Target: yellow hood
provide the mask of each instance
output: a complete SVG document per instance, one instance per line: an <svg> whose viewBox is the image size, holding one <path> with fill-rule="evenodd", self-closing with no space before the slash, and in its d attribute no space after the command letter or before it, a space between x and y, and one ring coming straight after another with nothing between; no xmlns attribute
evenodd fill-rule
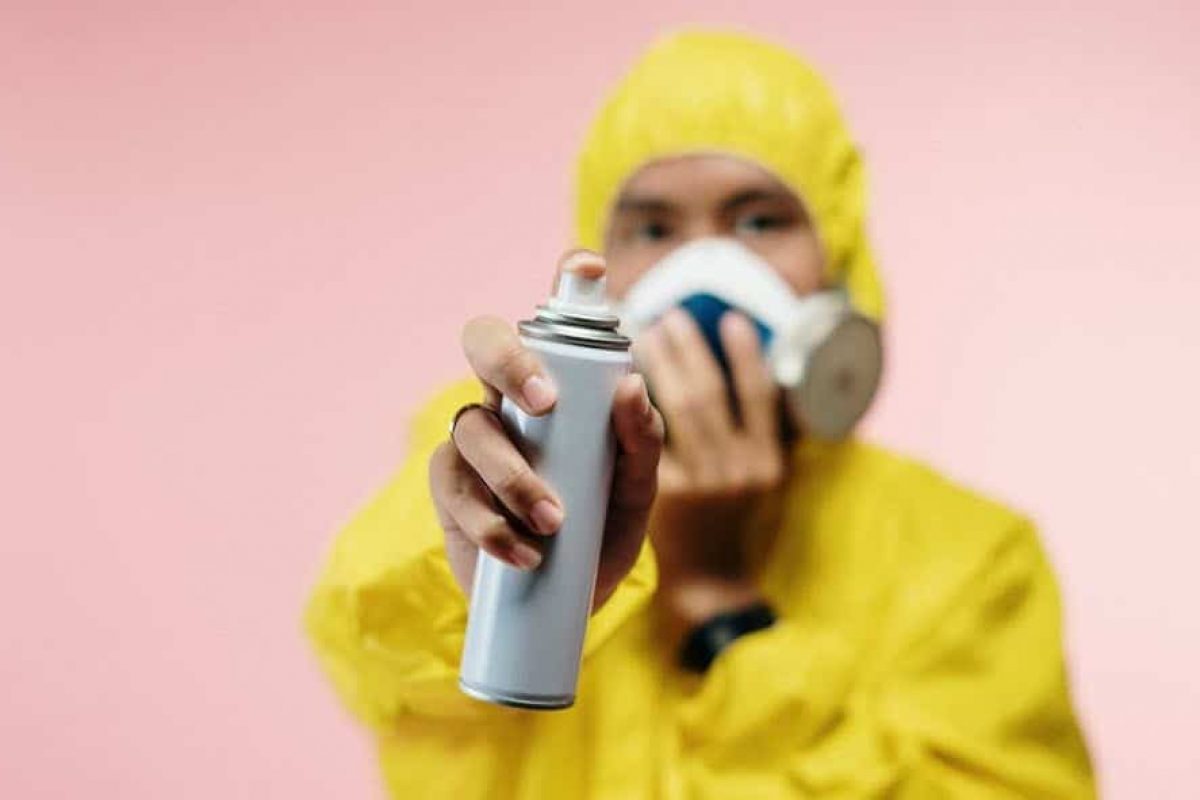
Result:
<svg viewBox="0 0 1200 800"><path fill-rule="evenodd" d="M825 250L830 278L845 286L859 311L879 320L883 312L883 293L864 227L865 205L864 175L861 161L829 87L813 68L784 48L741 34L690 30L658 41L610 93L587 133L577 166L576 235L580 246L601 250L612 206L623 184L641 167L657 159L692 152L722 152L748 159L771 171L805 201Z"/></svg>

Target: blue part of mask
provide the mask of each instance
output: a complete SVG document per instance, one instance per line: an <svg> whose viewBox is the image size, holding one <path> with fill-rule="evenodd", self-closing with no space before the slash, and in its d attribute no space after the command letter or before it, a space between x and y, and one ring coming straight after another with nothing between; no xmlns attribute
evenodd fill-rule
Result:
<svg viewBox="0 0 1200 800"><path fill-rule="evenodd" d="M727 311L738 310L752 322L758 334L761 347L765 351L769 345L773 335L773 331L756 318L741 309L737 309L722 299L711 294L702 293L686 297L680 304L695 320L712 352L725 373L729 374L729 363L719 335L719 320Z"/></svg>

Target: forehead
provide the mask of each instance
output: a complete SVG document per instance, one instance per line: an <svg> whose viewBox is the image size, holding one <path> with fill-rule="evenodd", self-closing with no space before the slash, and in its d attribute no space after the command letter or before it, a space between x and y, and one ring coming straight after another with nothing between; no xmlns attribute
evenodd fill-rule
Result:
<svg viewBox="0 0 1200 800"><path fill-rule="evenodd" d="M710 153L674 156L653 161L639 169L623 186L620 199L652 199L686 203L718 201L732 194L758 189L771 194L782 194L798 200L792 191L766 169L750 161L731 155Z"/></svg>

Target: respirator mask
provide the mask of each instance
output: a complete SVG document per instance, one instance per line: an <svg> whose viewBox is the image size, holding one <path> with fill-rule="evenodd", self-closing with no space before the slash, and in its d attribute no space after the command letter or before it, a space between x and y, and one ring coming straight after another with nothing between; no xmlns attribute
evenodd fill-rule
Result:
<svg viewBox="0 0 1200 800"><path fill-rule="evenodd" d="M618 306L623 333L634 338L672 307L681 307L694 318L717 360L728 374L726 356L717 330L720 317L728 310L737 310L750 319L758 333L762 350L774 380L781 387L792 422L805 434L828 441L846 437L870 405L878 386L882 365L882 345L878 325L854 309L843 289L831 289L799 297L768 263L737 241L725 238L703 238L678 247L643 275Z"/></svg>

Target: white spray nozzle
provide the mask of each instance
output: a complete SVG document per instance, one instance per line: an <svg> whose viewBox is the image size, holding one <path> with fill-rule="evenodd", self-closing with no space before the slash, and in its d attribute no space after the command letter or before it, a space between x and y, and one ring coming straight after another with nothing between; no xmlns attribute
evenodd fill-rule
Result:
<svg viewBox="0 0 1200 800"><path fill-rule="evenodd" d="M553 308L603 308L606 304L606 292L605 265L602 257L589 251L577 251L566 258L562 265L556 292L548 304Z"/></svg>

